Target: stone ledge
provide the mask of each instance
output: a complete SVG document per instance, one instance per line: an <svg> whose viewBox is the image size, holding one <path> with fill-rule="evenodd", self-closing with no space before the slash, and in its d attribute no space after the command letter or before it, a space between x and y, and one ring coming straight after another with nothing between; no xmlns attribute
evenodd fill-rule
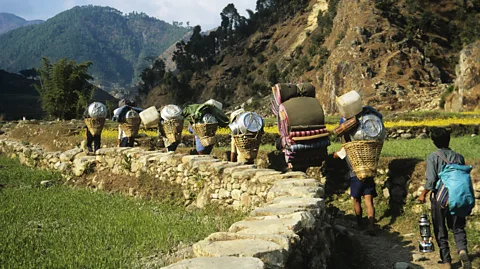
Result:
<svg viewBox="0 0 480 269"><path fill-rule="evenodd" d="M213 269L217 268L240 269L264 269L264 263L260 259L251 257L231 257L204 257L185 260L181 261L177 263L163 268L168 269Z"/></svg>

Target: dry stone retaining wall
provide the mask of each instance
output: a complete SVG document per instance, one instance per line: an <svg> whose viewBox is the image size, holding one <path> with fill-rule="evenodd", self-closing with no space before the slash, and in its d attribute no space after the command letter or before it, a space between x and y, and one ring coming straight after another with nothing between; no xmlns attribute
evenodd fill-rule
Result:
<svg viewBox="0 0 480 269"><path fill-rule="evenodd" d="M221 161L210 156L199 156L149 151L138 148L105 148L98 150L96 156L88 156L78 148L62 152L47 152L41 148L6 139L0 139L0 152L19 159L22 163L35 167L49 168L61 171L64 176L69 177L79 176L96 171L108 170L111 174L127 174L136 177L146 172L161 181L167 181L181 185L187 204L203 208L208 202L249 212L249 216L231 226L227 232L214 233L194 245L193 250L196 258L182 261L165 268L243 268L326 268L330 255L330 248L334 241L332 228L328 222L323 198L324 188L317 180L307 177L305 173L299 172L282 173L269 169L258 169L254 166Z"/></svg>

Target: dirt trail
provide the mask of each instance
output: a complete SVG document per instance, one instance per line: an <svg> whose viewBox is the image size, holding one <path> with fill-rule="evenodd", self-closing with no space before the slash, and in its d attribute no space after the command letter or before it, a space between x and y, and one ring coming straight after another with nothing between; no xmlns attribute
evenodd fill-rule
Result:
<svg viewBox="0 0 480 269"><path fill-rule="evenodd" d="M415 233L401 234L391 229L379 227L375 236L371 236L356 227L356 222L349 215L335 218L335 225L340 226L340 230L345 228L347 236L353 243L349 246L359 248L360 254L363 258L356 264L358 269L368 268L373 269L399 268L426 269L442 269L441 264L438 263L439 259L438 247L435 244L435 251L430 253L422 253L418 251L418 241L419 235ZM456 255L454 246L450 246L452 251L452 260L453 258L452 269L462 268L457 255ZM478 258L472 261L472 265L474 269L479 269ZM406 267L401 267L400 263L404 263Z"/></svg>

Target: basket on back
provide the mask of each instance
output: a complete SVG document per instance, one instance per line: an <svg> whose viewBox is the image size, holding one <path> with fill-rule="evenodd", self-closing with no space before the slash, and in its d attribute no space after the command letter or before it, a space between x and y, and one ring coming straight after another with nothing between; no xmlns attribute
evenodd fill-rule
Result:
<svg viewBox="0 0 480 269"><path fill-rule="evenodd" d="M216 131L218 127L218 123L194 123L193 125L192 123L192 128L195 133L199 138L201 143L203 146L207 146L215 144L216 140L215 137Z"/></svg>
<svg viewBox="0 0 480 269"><path fill-rule="evenodd" d="M138 117L136 118L126 118L124 123L121 124L120 127L127 137L135 137L138 133L141 121L142 120Z"/></svg>
<svg viewBox="0 0 480 269"><path fill-rule="evenodd" d="M261 142L261 139L263 135L263 131L256 133L241 134L239 135L233 135L233 138L240 154L246 159L254 159L256 158L258 154L258 150Z"/></svg>
<svg viewBox="0 0 480 269"><path fill-rule="evenodd" d="M358 141L347 142L343 145L345 149L352 168L360 180L376 176L378 162L383 145L384 141L382 140L362 140Z"/></svg>
<svg viewBox="0 0 480 269"><path fill-rule="evenodd" d="M105 118L85 118L84 121L89 131L92 135L100 135L104 127L105 122Z"/></svg>
<svg viewBox="0 0 480 269"><path fill-rule="evenodd" d="M170 120L165 120L161 125L162 128L164 133L168 140L172 143L181 141L182 132L183 128L184 120L182 119L174 119Z"/></svg>

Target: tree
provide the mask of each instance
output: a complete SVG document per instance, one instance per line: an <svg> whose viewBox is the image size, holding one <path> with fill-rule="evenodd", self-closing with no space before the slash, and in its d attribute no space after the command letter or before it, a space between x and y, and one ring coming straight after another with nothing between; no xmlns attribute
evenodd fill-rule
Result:
<svg viewBox="0 0 480 269"><path fill-rule="evenodd" d="M46 57L42 57L42 67L39 71L41 76L40 85L35 85L36 90L39 92L43 110L51 117L63 119L71 119L80 115L90 99L93 90L93 86L88 82L93 79L87 72L89 68L93 63L89 61L83 63L77 64L73 60L67 61L66 57L52 65Z"/></svg>
<svg viewBox="0 0 480 269"><path fill-rule="evenodd" d="M163 79L165 74L165 63L164 61L160 59L156 59L152 66L149 69L148 67L144 69L140 75L141 80L143 81L143 85L141 89L141 91L145 94L146 94L153 88L162 82Z"/></svg>

